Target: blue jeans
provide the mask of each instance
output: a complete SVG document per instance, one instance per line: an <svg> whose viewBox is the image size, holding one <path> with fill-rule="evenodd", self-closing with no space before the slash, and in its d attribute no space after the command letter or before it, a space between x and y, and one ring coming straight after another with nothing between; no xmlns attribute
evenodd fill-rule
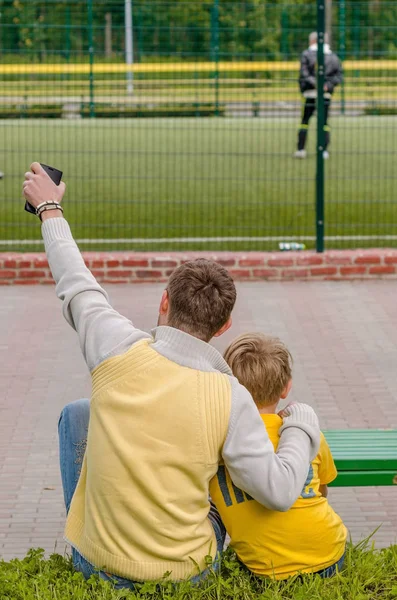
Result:
<svg viewBox="0 0 397 600"><path fill-rule="evenodd" d="M328 578L334 576L338 570L338 572L340 572L343 566L345 558L346 552L344 552L341 558L337 562L330 566L316 573L316 574L320 575L320 577L324 578Z"/></svg>
<svg viewBox="0 0 397 600"><path fill-rule="evenodd" d="M70 506L79 477L84 456L86 445L90 411L89 399L81 399L67 405L61 413L58 425L59 441L60 465L66 512L68 513ZM134 582L118 576L110 576L103 571L99 571L85 559L80 554L74 547L72 553L73 563L76 570L82 573L87 580L92 574L97 573L102 580L113 581L116 588L127 588L134 589ZM223 549L225 538L225 528L215 507L211 502L211 508L208 516L212 524L216 536L218 557L212 567L216 570L219 566L219 554ZM190 580L195 583L206 577L209 572L208 568L200 574Z"/></svg>

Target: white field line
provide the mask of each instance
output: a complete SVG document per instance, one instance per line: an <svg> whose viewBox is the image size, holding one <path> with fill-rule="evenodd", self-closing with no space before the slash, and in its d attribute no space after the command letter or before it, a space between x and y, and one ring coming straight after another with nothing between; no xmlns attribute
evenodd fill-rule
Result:
<svg viewBox="0 0 397 600"><path fill-rule="evenodd" d="M106 245L119 244L149 244L208 243L241 242L261 242L284 241L291 242L298 241L313 241L317 238L314 236L296 236L286 235L284 236L264 236L242 237L237 236L233 237L191 237L169 238L103 238L97 239L87 238L77 239L76 242L80 244L102 244ZM393 241L397 241L397 235L348 235L344 236L325 236L325 241L371 241L379 239ZM42 240L35 240L23 239L21 240L0 240L0 246L40 245L44 244Z"/></svg>

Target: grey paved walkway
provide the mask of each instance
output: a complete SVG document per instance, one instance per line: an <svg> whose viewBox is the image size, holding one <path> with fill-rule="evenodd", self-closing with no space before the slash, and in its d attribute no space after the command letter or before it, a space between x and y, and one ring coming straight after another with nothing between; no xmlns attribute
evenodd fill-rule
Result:
<svg viewBox="0 0 397 600"><path fill-rule="evenodd" d="M56 426L60 410L68 401L89 394L90 382L74 333L64 321L52 287L13 288L0 288L0 555L7 559L23 555L31 547L42 547L49 551L63 552L65 547L62 537L64 512L58 465ZM396 301L397 283L391 281L353 283L252 283L239 285L239 298L232 331L215 342L220 349L236 334L250 330L259 330L278 335L287 342L295 358L293 399L311 403L320 415L322 428L373 427L397 427L397 314ZM347 523L355 541L382 525L375 537L378 546L397 542L397 488L340 488L330 492L331 501ZM133 319L137 326L148 329L155 324L162 285L108 286L115 307Z"/></svg>

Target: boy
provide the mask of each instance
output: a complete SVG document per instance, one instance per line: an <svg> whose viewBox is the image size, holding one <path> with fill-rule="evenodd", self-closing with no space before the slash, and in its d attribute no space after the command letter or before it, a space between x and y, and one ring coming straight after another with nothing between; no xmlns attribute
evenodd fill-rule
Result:
<svg viewBox="0 0 397 600"><path fill-rule="evenodd" d="M341 519L327 502L327 484L336 478L337 473L331 453L323 434L321 434L320 452L309 466L307 478L300 497L288 512L277 512L266 508L234 486L225 467L220 465L218 473L211 481L210 492L231 538L231 545L242 562L256 575L284 579L297 573L315 572L324 577L331 576L343 563L347 535L347 531ZM277 448L282 417L276 412L279 399L286 399L291 389L292 381L291 367L292 359L288 350L280 340L259 334L244 334L233 341L227 349L224 356L235 376L251 393L273 444Z"/></svg>

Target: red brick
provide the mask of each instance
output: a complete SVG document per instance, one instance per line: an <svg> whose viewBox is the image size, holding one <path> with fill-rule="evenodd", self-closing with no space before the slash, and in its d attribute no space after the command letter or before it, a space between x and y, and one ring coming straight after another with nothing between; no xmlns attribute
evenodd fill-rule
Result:
<svg viewBox="0 0 397 600"><path fill-rule="evenodd" d="M131 282L127 279L104 279L102 282L102 283L107 284L127 284Z"/></svg>
<svg viewBox="0 0 397 600"><path fill-rule="evenodd" d="M230 269L229 272L233 278L238 279L249 278L251 273L250 270L238 269Z"/></svg>
<svg viewBox="0 0 397 600"><path fill-rule="evenodd" d="M107 271L107 277L114 278L127 278L131 276L132 274L132 270L111 270Z"/></svg>
<svg viewBox="0 0 397 600"><path fill-rule="evenodd" d="M44 271L36 270L30 269L32 270L23 270L19 271L19 277L24 279L27 278L39 278L46 277L46 272Z"/></svg>
<svg viewBox="0 0 397 600"><path fill-rule="evenodd" d="M323 276L336 275L337 273L337 267L335 266L325 266L321 267L314 267L310 269L310 274L313 276Z"/></svg>
<svg viewBox="0 0 397 600"><path fill-rule="evenodd" d="M129 259L122 260L122 266L131 267L148 267L149 265L149 261L145 259L133 259L127 258Z"/></svg>
<svg viewBox="0 0 397 600"><path fill-rule="evenodd" d="M380 264L381 260L379 255L373 254L366 254L358 256L357 256L355 260L355 264Z"/></svg>
<svg viewBox="0 0 397 600"><path fill-rule="evenodd" d="M308 269L302 269L296 268L294 269L284 269L282 272L282 277L291 278L301 278L306 277L310 274Z"/></svg>
<svg viewBox="0 0 397 600"><path fill-rule="evenodd" d="M33 261L33 266L36 268L47 268L49 267L48 262L46 258L38 258Z"/></svg>
<svg viewBox="0 0 397 600"><path fill-rule="evenodd" d="M109 259L107 260L106 261L106 266L111 268L118 267L120 265L120 261L118 260L113 259Z"/></svg>
<svg viewBox="0 0 397 600"><path fill-rule="evenodd" d="M369 268L369 274L375 274L380 275L385 274L393 274L397 271L395 271L395 267L391 265L386 265L384 266L381 265L377 266L373 266Z"/></svg>
<svg viewBox="0 0 397 600"><path fill-rule="evenodd" d="M143 270L137 270L136 273L137 278L142 279L148 279L152 278L153 279L165 277L162 271L149 270L141 271Z"/></svg>
<svg viewBox="0 0 397 600"><path fill-rule="evenodd" d="M343 266L341 267L340 268L340 273L342 276L355 275L363 275L367 273L367 268L364 266Z"/></svg>
<svg viewBox="0 0 397 600"><path fill-rule="evenodd" d="M17 264L15 260L9 259L10 260L5 260L4 263L3 262L5 268L16 268L17 266Z"/></svg>
<svg viewBox="0 0 397 600"><path fill-rule="evenodd" d="M23 269L30 268L31 266L31 261L25 260L17 260L17 268L25 268Z"/></svg>
<svg viewBox="0 0 397 600"><path fill-rule="evenodd" d="M16 276L16 271L10 270L0 270L0 278L3 279L14 279Z"/></svg>
<svg viewBox="0 0 397 600"><path fill-rule="evenodd" d="M294 262L292 258L279 258L275 259L269 259L267 265L273 267L284 267L293 266Z"/></svg>
<svg viewBox="0 0 397 600"><path fill-rule="evenodd" d="M385 264L396 264L397 262L397 253L395 254L387 255L384 260Z"/></svg>
<svg viewBox="0 0 397 600"><path fill-rule="evenodd" d="M342 265L347 265L352 264L353 260L353 253L347 251L345 252L341 251L343 252L335 253L327 253L325 256L325 263L329 264Z"/></svg>
<svg viewBox="0 0 397 600"><path fill-rule="evenodd" d="M102 269L91 269L91 272L93 276L97 278L104 277L105 275L105 271Z"/></svg>
<svg viewBox="0 0 397 600"><path fill-rule="evenodd" d="M297 256L296 260L296 264L299 266L319 265L323 264L324 260L322 255L311 255L307 256L303 255L304 256Z"/></svg>
<svg viewBox="0 0 397 600"><path fill-rule="evenodd" d="M166 283L168 278L166 277L161 277L163 278L147 279L134 279L133 281L129 281L128 283L132 283L135 285L140 284L157 283Z"/></svg>
<svg viewBox="0 0 397 600"><path fill-rule="evenodd" d="M10 285L14 282L11 280L1 280L0 278L0 286L3 286Z"/></svg>
<svg viewBox="0 0 397 600"><path fill-rule="evenodd" d="M253 272L253 276L256 278L264 278L264 279L272 277L279 277L280 273L279 270L275 269L254 269Z"/></svg>
<svg viewBox="0 0 397 600"><path fill-rule="evenodd" d="M178 266L178 262L176 260L164 259L153 259L151 262L151 266L154 268L167 268L174 267L174 268Z"/></svg>
<svg viewBox="0 0 397 600"><path fill-rule="evenodd" d="M14 282L14 284L19 285L36 285L40 284L40 281L36 279L15 279Z"/></svg>
<svg viewBox="0 0 397 600"><path fill-rule="evenodd" d="M222 266L227 267L235 266L236 262L237 261L233 258L221 258L215 257L214 259L218 264Z"/></svg>
<svg viewBox="0 0 397 600"><path fill-rule="evenodd" d="M264 258L254 258L256 259L250 258L243 258L245 259L240 259L238 263L240 267L253 267L264 266L265 263Z"/></svg>
<svg viewBox="0 0 397 600"><path fill-rule="evenodd" d="M86 264L91 264L91 268L103 268L105 265L105 261L100 259L96 259L91 262L90 262L89 258L86 262Z"/></svg>
<svg viewBox="0 0 397 600"><path fill-rule="evenodd" d="M164 284L167 283L168 279L167 277L161 277L163 278L147 279L133 279L135 280L128 282L131 284L135 284L133 285L140 284L146 284L153 283L157 284L162 283Z"/></svg>

